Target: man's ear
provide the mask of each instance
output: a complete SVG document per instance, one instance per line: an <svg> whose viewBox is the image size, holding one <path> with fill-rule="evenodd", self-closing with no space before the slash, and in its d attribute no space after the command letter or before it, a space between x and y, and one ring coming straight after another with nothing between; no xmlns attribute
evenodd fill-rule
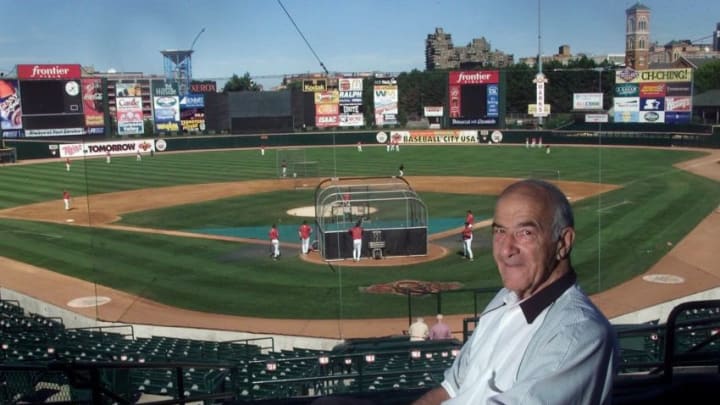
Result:
<svg viewBox="0 0 720 405"><path fill-rule="evenodd" d="M567 258L570 254L572 248L574 244L575 236L575 230L570 227L565 227L561 232L557 242L556 253L556 259L559 261Z"/></svg>

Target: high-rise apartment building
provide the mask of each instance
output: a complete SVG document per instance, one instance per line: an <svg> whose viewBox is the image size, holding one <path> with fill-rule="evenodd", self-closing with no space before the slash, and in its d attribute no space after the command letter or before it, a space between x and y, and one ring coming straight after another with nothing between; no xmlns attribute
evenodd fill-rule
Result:
<svg viewBox="0 0 720 405"><path fill-rule="evenodd" d="M428 34L426 41L426 70L442 69L478 68L486 66L499 67L505 67L513 64L513 55L509 55L497 50L493 52L489 42L484 38L475 38L466 47L455 47L453 44L451 34L447 33L441 28L436 28L434 34Z"/></svg>

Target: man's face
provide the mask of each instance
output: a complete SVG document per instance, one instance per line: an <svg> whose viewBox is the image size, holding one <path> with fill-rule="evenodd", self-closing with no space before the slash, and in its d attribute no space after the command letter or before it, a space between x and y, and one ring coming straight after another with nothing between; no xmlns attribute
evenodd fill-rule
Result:
<svg viewBox="0 0 720 405"><path fill-rule="evenodd" d="M549 275L557 264L555 254L558 243L552 232L552 211L547 198L539 191L529 188L521 188L503 196L496 205L493 228L493 255L505 287L513 291L522 299L528 297L545 285Z"/></svg>

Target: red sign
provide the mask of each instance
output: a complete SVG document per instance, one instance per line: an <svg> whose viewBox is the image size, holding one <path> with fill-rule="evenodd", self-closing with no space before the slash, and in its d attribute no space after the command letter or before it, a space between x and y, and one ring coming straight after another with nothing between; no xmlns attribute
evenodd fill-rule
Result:
<svg viewBox="0 0 720 405"><path fill-rule="evenodd" d="M666 94L666 83L640 83L640 89L639 91L640 97L664 97Z"/></svg>
<svg viewBox="0 0 720 405"><path fill-rule="evenodd" d="M190 85L190 93L213 93L217 92L216 81L193 81Z"/></svg>
<svg viewBox="0 0 720 405"><path fill-rule="evenodd" d="M81 77L81 66L78 64L37 64L33 65L17 65L17 73L19 79L77 79Z"/></svg>
<svg viewBox="0 0 720 405"><path fill-rule="evenodd" d="M316 127L320 128L327 127L334 127L339 125L339 115L316 115Z"/></svg>
<svg viewBox="0 0 720 405"><path fill-rule="evenodd" d="M453 118L459 118L461 110L461 91L459 85L449 85L450 105L449 117Z"/></svg>
<svg viewBox="0 0 720 405"><path fill-rule="evenodd" d="M87 78L81 80L82 86L83 110L85 117L85 125L88 127L104 127L104 120L103 103L101 79L97 78Z"/></svg>
<svg viewBox="0 0 720 405"><path fill-rule="evenodd" d="M475 84L490 84L499 83L499 71L495 70L490 71L453 71L449 72L449 85Z"/></svg>

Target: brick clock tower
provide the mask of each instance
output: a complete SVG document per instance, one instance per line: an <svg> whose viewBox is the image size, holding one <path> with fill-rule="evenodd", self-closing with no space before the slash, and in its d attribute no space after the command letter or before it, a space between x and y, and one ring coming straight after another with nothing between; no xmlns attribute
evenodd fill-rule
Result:
<svg viewBox="0 0 720 405"><path fill-rule="evenodd" d="M644 70L648 68L649 56L649 49L650 45L649 41L650 27L649 29L650 15L650 8L638 2L626 10L626 39L625 62L626 66L636 70Z"/></svg>

